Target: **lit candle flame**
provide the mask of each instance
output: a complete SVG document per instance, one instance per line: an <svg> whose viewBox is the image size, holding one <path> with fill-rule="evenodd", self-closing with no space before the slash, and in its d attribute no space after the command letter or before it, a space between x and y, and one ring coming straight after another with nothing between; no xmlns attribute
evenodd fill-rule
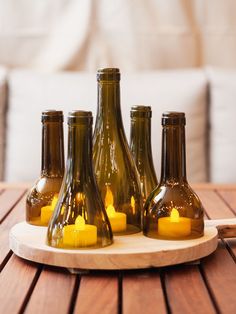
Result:
<svg viewBox="0 0 236 314"><path fill-rule="evenodd" d="M174 207L171 211L170 218L171 222L179 222L179 213L177 209L175 208Z"/></svg>
<svg viewBox="0 0 236 314"><path fill-rule="evenodd" d="M113 207L114 200L112 192L109 186L106 186L107 191L106 192L105 201L105 205L108 216L110 217L114 216L116 211L115 210L114 205Z"/></svg>
<svg viewBox="0 0 236 314"><path fill-rule="evenodd" d="M131 198L131 205L133 213L134 215L135 213L135 200L133 196Z"/></svg>
<svg viewBox="0 0 236 314"><path fill-rule="evenodd" d="M112 207L114 206L110 204L106 209L108 217L111 217L115 215L115 211L116 212L114 207Z"/></svg>
<svg viewBox="0 0 236 314"><path fill-rule="evenodd" d="M109 186L107 184L106 189L105 203L105 207L108 208L110 204L111 205L113 206L114 202L114 198L111 190Z"/></svg>
<svg viewBox="0 0 236 314"><path fill-rule="evenodd" d="M76 229L80 230L84 230L85 228L85 222L84 218L80 215L76 218L75 223Z"/></svg>

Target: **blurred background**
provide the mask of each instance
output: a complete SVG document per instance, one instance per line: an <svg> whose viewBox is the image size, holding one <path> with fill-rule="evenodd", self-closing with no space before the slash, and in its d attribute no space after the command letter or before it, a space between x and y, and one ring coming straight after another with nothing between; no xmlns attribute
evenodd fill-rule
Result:
<svg viewBox="0 0 236 314"><path fill-rule="evenodd" d="M139 104L151 105L153 110L152 127L152 144L154 161L158 178L160 173L161 137L160 117L164 110L180 110L187 113L187 164L189 180L193 182L236 182L236 136L234 130L234 118L236 114L236 1L232 0L59 0L32 1L28 0L0 0L0 165L1 179L9 181L34 181L40 172L41 143L41 130L40 115L42 110L53 108L62 109L66 115L70 109L90 109L96 116L96 70L101 67L119 67L122 74L122 112L127 138L129 139L130 118L129 114L131 106Z"/></svg>

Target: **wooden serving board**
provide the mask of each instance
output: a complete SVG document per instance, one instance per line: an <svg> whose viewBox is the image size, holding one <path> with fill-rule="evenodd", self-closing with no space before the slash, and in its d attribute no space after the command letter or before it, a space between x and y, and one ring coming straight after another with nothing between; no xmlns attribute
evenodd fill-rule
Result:
<svg viewBox="0 0 236 314"><path fill-rule="evenodd" d="M127 236L118 236L114 237L114 243L110 246L100 249L73 250L63 249L58 249L47 246L45 243L47 227L36 227L23 222L17 224L10 230L10 247L16 255L25 259L36 262L51 265L75 269L100 269L104 270L133 269L156 267L178 264L195 260L211 254L217 247L218 239L218 231L212 220L208 222L211 226L206 224L204 236L198 239L177 241L158 240L147 238L140 233ZM234 221L234 224L236 219L232 219Z"/></svg>

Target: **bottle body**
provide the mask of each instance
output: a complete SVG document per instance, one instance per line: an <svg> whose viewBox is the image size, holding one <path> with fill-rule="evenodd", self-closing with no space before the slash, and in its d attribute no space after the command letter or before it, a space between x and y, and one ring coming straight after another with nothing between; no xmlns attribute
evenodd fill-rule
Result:
<svg viewBox="0 0 236 314"><path fill-rule="evenodd" d="M137 170L133 159L125 136L121 114L120 103L120 93L119 82L120 74L118 69L103 69L98 72L98 108L96 122L93 139L93 160L96 178L108 216L110 220L113 232L120 235L135 233L141 230L142 199L139 180Z"/></svg>
<svg viewBox="0 0 236 314"><path fill-rule="evenodd" d="M139 173L141 185L141 190L144 202L157 185L158 183L156 176L155 169L153 163L151 144L151 107L147 106L134 106L131 110L131 121L130 144L130 148L135 162Z"/></svg>
<svg viewBox="0 0 236 314"><path fill-rule="evenodd" d="M26 221L31 224L42 226L47 226L51 217L53 211L55 207L62 182L64 173L64 148L63 125L63 115L62 111L49 110L42 113L42 155L41 174L39 179L35 183L28 193L26 201Z"/></svg>
<svg viewBox="0 0 236 314"><path fill-rule="evenodd" d="M197 238L203 236L204 230L204 220L203 222L204 212L203 207L200 200L188 184L186 176L185 138L185 117L184 113L168 112L163 114L162 121L163 126L162 137L162 158L161 179L160 183L157 187L151 194L147 200L144 207L144 234L149 237L154 238L174 240L189 239Z"/></svg>
<svg viewBox="0 0 236 314"><path fill-rule="evenodd" d="M69 114L68 122L69 126L68 141L68 154L66 170L57 205L51 221L48 228L47 241L48 245L55 247L73 249L77 248L81 249L86 248L97 248L106 246L112 244L112 233L110 224L107 216L104 207L96 182L92 164L92 116L91 112L80 111L76 111Z"/></svg>

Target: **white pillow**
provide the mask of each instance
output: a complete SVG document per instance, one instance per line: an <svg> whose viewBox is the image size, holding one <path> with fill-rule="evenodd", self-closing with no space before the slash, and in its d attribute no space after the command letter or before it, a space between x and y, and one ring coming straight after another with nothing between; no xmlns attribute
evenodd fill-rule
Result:
<svg viewBox="0 0 236 314"><path fill-rule="evenodd" d="M210 178L212 182L227 183L236 183L236 133L234 128L236 124L236 70L230 70L215 68L209 68L207 72L209 77L210 85L210 97L211 101L210 108L210 161L211 159L210 168Z"/></svg>
<svg viewBox="0 0 236 314"><path fill-rule="evenodd" d="M7 85L6 81L7 75L7 71L4 67L0 66L0 180L4 179L3 178L4 160L5 151L4 153L5 147L5 133L6 119L5 115L6 113L7 93Z"/></svg>
<svg viewBox="0 0 236 314"><path fill-rule="evenodd" d="M88 73L71 73L45 74L27 71L16 70L11 72L9 83L10 87L10 94L8 118L6 180L11 181L31 181L37 178L40 170L41 150L41 124L40 119L41 111L51 108L62 109L66 115L72 109L92 110L95 119L97 104L97 98L96 75ZM130 109L132 105L143 104L152 106L153 113L152 124L152 142L154 162L158 178L160 174L161 140L161 113L166 110L185 111L187 118L187 165L189 181L206 181L207 177L206 172L206 99L207 83L203 72L199 70L178 70L174 71L162 71L128 74L121 75L121 99L123 120L128 140L130 129Z"/></svg>

